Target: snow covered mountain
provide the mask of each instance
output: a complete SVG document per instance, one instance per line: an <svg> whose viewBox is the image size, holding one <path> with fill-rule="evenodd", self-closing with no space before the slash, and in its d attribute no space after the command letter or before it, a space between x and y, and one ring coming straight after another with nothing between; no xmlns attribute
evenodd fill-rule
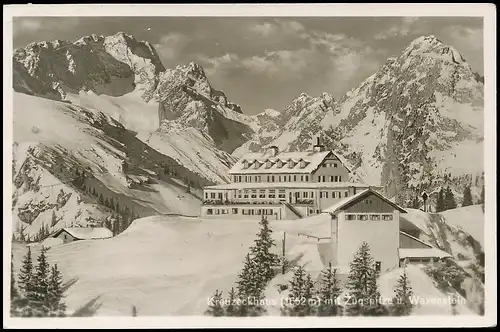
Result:
<svg viewBox="0 0 500 332"><path fill-rule="evenodd" d="M115 100L131 95L136 96L145 105L157 107L158 111L153 120L150 113L145 121L148 126L155 125L157 130L163 120L175 121L179 124L195 128L210 136L216 146L230 153L238 146L245 142L253 133L256 123L254 118L243 115L239 106L229 101L223 92L212 88L202 68L197 64L180 65L173 69L165 69L156 51L149 42L138 41L132 36L120 32L111 36L86 36L73 43L68 41L37 42L14 51L14 87L15 91L58 100L67 100L77 104L83 95L96 95L100 98L93 98L92 103L101 103L100 99L117 103L121 110L109 115L128 120L124 124L130 129L136 130L138 117L135 109L130 111ZM93 107L87 98L84 102ZM143 128L145 123L140 123L139 127Z"/></svg>
<svg viewBox="0 0 500 332"><path fill-rule="evenodd" d="M303 94L284 110L284 124L265 133L260 132L250 141L233 153L238 156L247 151L254 151L269 145L276 145L283 150L295 150L307 148L311 142L311 135L320 135L327 146L337 151L347 159L357 175L369 183L386 185L387 194L404 204L423 190L433 193L440 185L450 185L460 198L464 185L472 185L473 196L477 198L484 182L483 151L483 79L474 72L457 50L444 44L432 35L416 38L398 57L388 59L375 73L336 102L327 94L314 99Z"/></svg>
<svg viewBox="0 0 500 332"><path fill-rule="evenodd" d="M201 165L194 172L182 164L152 148L115 120L100 111L57 101L14 92L14 98L13 195L12 213L15 233L23 226L25 235L34 236L42 226L53 231L65 226L76 225L85 226L92 222L99 224L111 215L127 210L132 217L172 213L195 215L200 205L198 188L214 182L215 175L206 177ZM205 156L209 160L210 150L206 149ZM186 185L191 187L189 194Z"/></svg>

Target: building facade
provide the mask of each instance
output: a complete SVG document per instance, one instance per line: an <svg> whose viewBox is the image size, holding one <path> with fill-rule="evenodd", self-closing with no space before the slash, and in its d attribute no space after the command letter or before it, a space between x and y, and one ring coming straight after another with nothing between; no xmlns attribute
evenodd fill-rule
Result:
<svg viewBox="0 0 500 332"><path fill-rule="evenodd" d="M64 244L76 241L83 240L92 240L112 238L113 234L108 228L102 227L66 227L68 228L63 228L55 232L51 237L60 239Z"/></svg>
<svg viewBox="0 0 500 332"><path fill-rule="evenodd" d="M450 257L451 255L419 239L420 229L401 217L401 214L407 214L405 210L378 192L369 188L342 200L323 211L331 215L331 256L330 260L333 267L338 267L340 271L348 271L350 263L363 242L367 243L371 249L370 253L374 259L376 268L382 273L409 263L431 262Z"/></svg>
<svg viewBox="0 0 500 332"><path fill-rule="evenodd" d="M367 189L370 185L349 181L351 171L347 168L343 160L332 151L328 151L317 141L312 150L304 152L279 152L276 146L270 147L267 151L260 153L249 153L243 156L230 170L231 183L204 187L201 216L206 217L259 218L264 215L271 219L297 219L307 217L319 213L324 209L347 197L354 196L357 192ZM372 187L378 190L382 187Z"/></svg>

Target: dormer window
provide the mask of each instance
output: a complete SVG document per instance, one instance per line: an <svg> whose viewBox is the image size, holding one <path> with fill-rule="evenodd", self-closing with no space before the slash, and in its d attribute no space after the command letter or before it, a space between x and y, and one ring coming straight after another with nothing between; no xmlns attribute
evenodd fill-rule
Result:
<svg viewBox="0 0 500 332"><path fill-rule="evenodd" d="M243 160L242 164L243 162L243 168L246 169L249 167L249 162L247 160Z"/></svg>
<svg viewBox="0 0 500 332"><path fill-rule="evenodd" d="M260 162L259 161L255 161L254 166L255 169L258 169L260 166Z"/></svg>
<svg viewBox="0 0 500 332"><path fill-rule="evenodd" d="M295 166L295 162L291 159L289 159L288 162L288 168L290 168L290 169L294 167Z"/></svg>
<svg viewBox="0 0 500 332"><path fill-rule="evenodd" d="M268 159L267 161L266 159L266 166L264 166L268 169L272 167L272 161Z"/></svg>
<svg viewBox="0 0 500 332"><path fill-rule="evenodd" d="M302 159L301 159L299 163L300 164L300 168L305 168L306 166L306 161Z"/></svg>
<svg viewBox="0 0 500 332"><path fill-rule="evenodd" d="M278 168L282 168L283 166L283 161L282 160L278 160L277 162L277 166Z"/></svg>

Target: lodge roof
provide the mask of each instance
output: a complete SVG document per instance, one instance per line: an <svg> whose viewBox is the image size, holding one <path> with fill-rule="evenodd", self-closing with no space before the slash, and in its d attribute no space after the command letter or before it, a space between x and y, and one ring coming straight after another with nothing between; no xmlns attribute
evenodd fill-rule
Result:
<svg viewBox="0 0 500 332"><path fill-rule="evenodd" d="M403 213L408 213L404 209L381 194L371 188L362 191L352 196L344 198L335 204L328 208L322 211L329 213L335 213L341 210L350 204L359 201L369 194L373 194Z"/></svg>

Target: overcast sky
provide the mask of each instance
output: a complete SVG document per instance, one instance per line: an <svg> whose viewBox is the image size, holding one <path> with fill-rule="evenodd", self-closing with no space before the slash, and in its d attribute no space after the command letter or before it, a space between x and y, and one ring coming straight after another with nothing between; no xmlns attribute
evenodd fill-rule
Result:
<svg viewBox="0 0 500 332"><path fill-rule="evenodd" d="M155 46L166 68L195 61L202 65L213 87L225 92L230 101L240 104L245 113L254 114L270 108L280 111L302 92L315 96L328 91L337 99L375 72L388 57L397 56L414 39L420 36L433 34L443 42L456 48L476 71L483 76L483 18L366 17L270 18L260 17L256 18L132 17L27 17L14 19L14 48L23 47L34 41L61 39L74 41L87 34L110 35L120 31L133 35L137 39L149 41Z"/></svg>

